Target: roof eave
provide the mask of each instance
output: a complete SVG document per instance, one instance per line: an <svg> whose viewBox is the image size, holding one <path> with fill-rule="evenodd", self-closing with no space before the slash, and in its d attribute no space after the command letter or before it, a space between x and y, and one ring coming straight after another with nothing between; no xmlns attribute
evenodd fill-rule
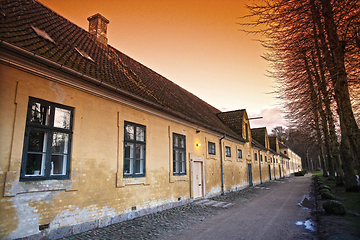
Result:
<svg viewBox="0 0 360 240"><path fill-rule="evenodd" d="M35 53L33 53L23 48L14 45L3 40L0 40L0 49L3 48L46 65L76 77L92 83L98 87L102 87L142 103L151 106L156 109L163 111L177 117L203 127L219 133L233 138L237 140L245 143L247 141L241 137L231 134L223 130L216 128L192 118L171 109L159 104L150 101L146 99L122 89L116 87L97 79L75 70L50 60Z"/></svg>

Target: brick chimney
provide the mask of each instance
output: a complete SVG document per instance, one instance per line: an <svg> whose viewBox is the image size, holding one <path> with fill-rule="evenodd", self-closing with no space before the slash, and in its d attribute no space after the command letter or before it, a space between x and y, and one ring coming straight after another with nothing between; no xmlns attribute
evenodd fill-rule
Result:
<svg viewBox="0 0 360 240"><path fill-rule="evenodd" d="M108 40L107 35L107 24L110 22L100 14L98 13L86 19L89 21L89 33L95 36L98 41L106 45L107 45Z"/></svg>

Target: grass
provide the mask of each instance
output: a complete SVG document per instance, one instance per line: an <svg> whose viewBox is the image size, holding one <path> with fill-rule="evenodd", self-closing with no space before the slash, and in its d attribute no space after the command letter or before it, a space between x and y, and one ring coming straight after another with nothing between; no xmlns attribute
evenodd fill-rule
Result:
<svg viewBox="0 0 360 240"><path fill-rule="evenodd" d="M313 177L317 176L321 177L324 175L320 172L311 172L312 176Z"/></svg>
<svg viewBox="0 0 360 240"><path fill-rule="evenodd" d="M346 190L344 186L337 186L336 184L336 180L329 180L325 177L320 176L321 181L326 185L327 185L331 188L331 192L337 199L339 201L344 205L347 210L353 213L360 214L360 192L346 192Z"/></svg>
<svg viewBox="0 0 360 240"><path fill-rule="evenodd" d="M344 220L341 222L343 229L348 233L356 236L360 236L360 192L346 192L345 186L337 186L336 180L328 180L327 177L322 177L322 173L316 172L312 172L313 176L319 176L319 180L324 184L331 188L331 193L335 196L337 201L341 202L347 210L347 214L340 217ZM329 222L332 219L328 219ZM339 222L339 219L335 220Z"/></svg>

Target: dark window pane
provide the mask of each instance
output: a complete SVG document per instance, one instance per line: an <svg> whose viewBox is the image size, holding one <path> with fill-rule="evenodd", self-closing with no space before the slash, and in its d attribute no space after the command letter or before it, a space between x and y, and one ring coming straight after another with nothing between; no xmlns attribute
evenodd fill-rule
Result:
<svg viewBox="0 0 360 240"><path fill-rule="evenodd" d="M135 163L135 173L138 173L136 174L140 173L140 160L136 160Z"/></svg>
<svg viewBox="0 0 360 240"><path fill-rule="evenodd" d="M242 150L238 150L238 158L242 158Z"/></svg>
<svg viewBox="0 0 360 240"><path fill-rule="evenodd" d="M68 153L69 141L69 134L57 132L54 132L53 134L52 151L54 153L61 153L66 154Z"/></svg>
<svg viewBox="0 0 360 240"><path fill-rule="evenodd" d="M145 128L141 127L136 127L136 140L139 141L145 141Z"/></svg>
<svg viewBox="0 0 360 240"><path fill-rule="evenodd" d="M178 147L179 145L178 140L179 142L178 136L177 135L173 135L173 146Z"/></svg>
<svg viewBox="0 0 360 240"><path fill-rule="evenodd" d="M126 143L125 146L125 158L132 158L130 159L134 158L134 144L130 143Z"/></svg>
<svg viewBox="0 0 360 240"><path fill-rule="evenodd" d="M215 155L215 143L209 142L208 143L208 153L214 155Z"/></svg>
<svg viewBox="0 0 360 240"><path fill-rule="evenodd" d="M51 175L65 175L66 173L66 163L67 155L52 155L51 164Z"/></svg>
<svg viewBox="0 0 360 240"><path fill-rule="evenodd" d="M144 159L145 157L145 146L143 145L137 144L136 147L136 159Z"/></svg>
<svg viewBox="0 0 360 240"><path fill-rule="evenodd" d="M30 122L33 123L35 123L43 125L47 125L49 124L50 106L43 106L42 104L38 103L33 103L31 106L31 110L30 114L31 114L30 118Z"/></svg>
<svg viewBox="0 0 360 240"><path fill-rule="evenodd" d="M28 151L33 152L45 152L46 150L46 143L47 133L39 131L33 130L31 130L29 134L29 138Z"/></svg>
<svg viewBox="0 0 360 240"><path fill-rule="evenodd" d="M131 168L131 164L129 163L133 162L127 159L125 159L124 162L124 174L132 174Z"/></svg>
<svg viewBox="0 0 360 240"><path fill-rule="evenodd" d="M134 126L130 125L126 125L125 128L125 139L130 140L134 140Z"/></svg>
<svg viewBox="0 0 360 240"><path fill-rule="evenodd" d="M135 162L135 173L138 174L143 174L144 172L144 161L142 160L138 160L138 158Z"/></svg>
<svg viewBox="0 0 360 240"><path fill-rule="evenodd" d="M182 137L179 137L179 147L184 148L185 147L185 143L184 140L186 140Z"/></svg>
<svg viewBox="0 0 360 240"><path fill-rule="evenodd" d="M231 151L230 147L225 147L225 151L226 157L231 157Z"/></svg>
<svg viewBox="0 0 360 240"><path fill-rule="evenodd" d="M176 173L180 173L180 161L177 161L176 164Z"/></svg>
<svg viewBox="0 0 360 240"><path fill-rule="evenodd" d="M184 150L180 150L179 153L179 173L184 173L185 171L185 154Z"/></svg>
<svg viewBox="0 0 360 240"><path fill-rule="evenodd" d="M173 171L174 173L178 172L178 168L177 164L179 160L179 150L175 149L174 152L173 167Z"/></svg>
<svg viewBox="0 0 360 240"><path fill-rule="evenodd" d="M54 126L55 127L67 129L70 129L70 123L71 115L71 111L69 110L59 108L55 108Z"/></svg>
<svg viewBox="0 0 360 240"><path fill-rule="evenodd" d="M44 173L43 168L43 157L44 159L46 155L44 154L34 154L28 153L27 156L26 169L25 174L27 175L42 176Z"/></svg>

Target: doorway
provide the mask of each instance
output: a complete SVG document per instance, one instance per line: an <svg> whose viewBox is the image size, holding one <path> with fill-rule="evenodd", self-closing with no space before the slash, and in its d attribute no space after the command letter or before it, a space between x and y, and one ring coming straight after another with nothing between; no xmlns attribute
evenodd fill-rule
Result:
<svg viewBox="0 0 360 240"><path fill-rule="evenodd" d="M253 185L252 178L252 167L250 163L248 163L248 174L249 182L249 186L252 186Z"/></svg>
<svg viewBox="0 0 360 240"><path fill-rule="evenodd" d="M269 171L269 180L272 180L271 173L271 165L270 164L268 165Z"/></svg>
<svg viewBox="0 0 360 240"><path fill-rule="evenodd" d="M203 178L203 162L199 161L194 161L193 164L193 195L194 199L200 198L204 197Z"/></svg>

